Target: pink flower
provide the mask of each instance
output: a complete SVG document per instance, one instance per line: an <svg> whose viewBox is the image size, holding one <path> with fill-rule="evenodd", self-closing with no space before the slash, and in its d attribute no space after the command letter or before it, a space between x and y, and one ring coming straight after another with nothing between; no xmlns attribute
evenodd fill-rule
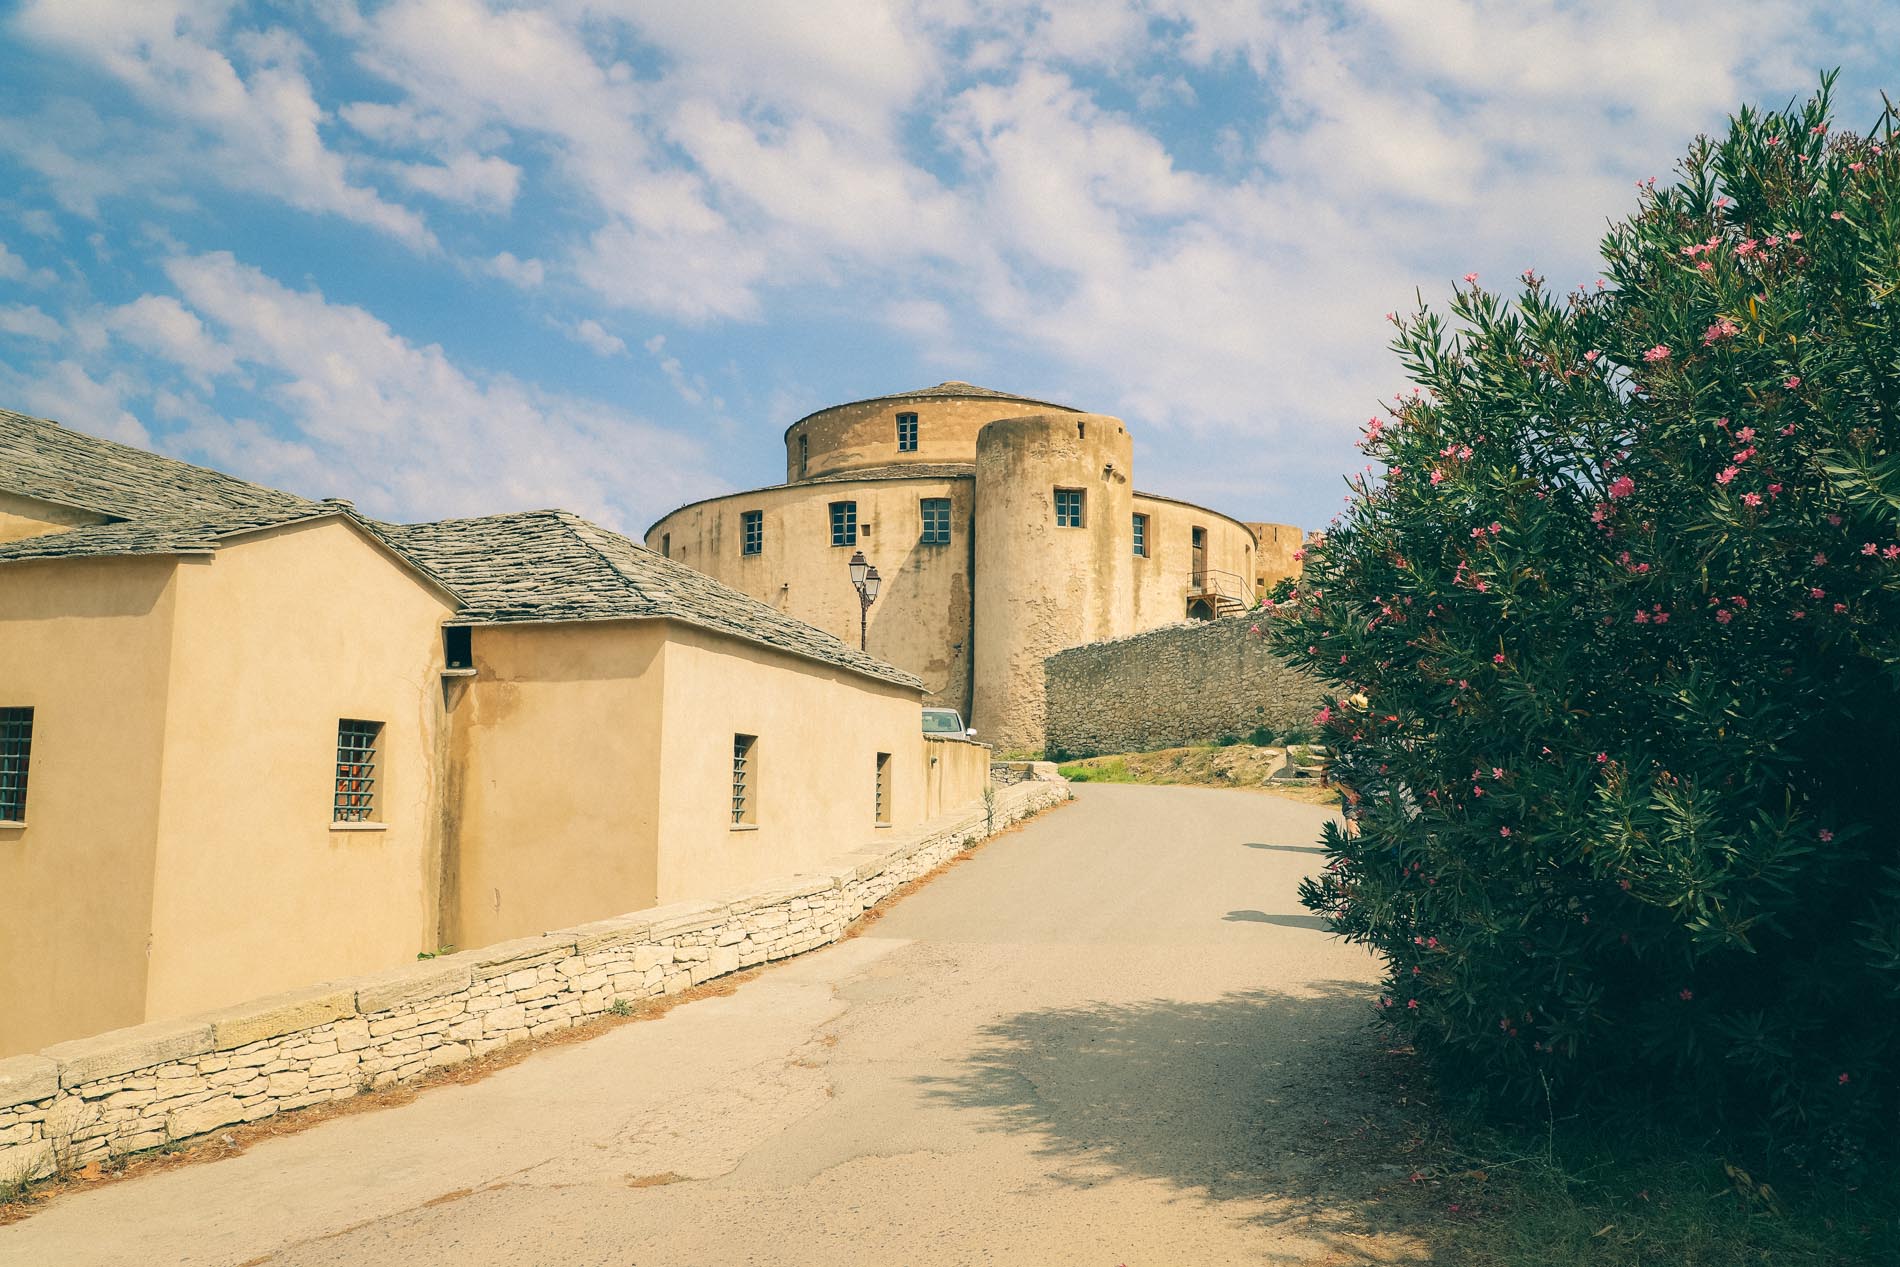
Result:
<svg viewBox="0 0 1900 1267"><path fill-rule="evenodd" d="M1828 523L1832 526L1840 526L1843 521L1839 514L1830 513L1826 517Z"/></svg>
<svg viewBox="0 0 1900 1267"><path fill-rule="evenodd" d="M1830 213L1830 219L1832 220L1839 221L1844 219L1843 213L1837 210Z"/></svg>
<svg viewBox="0 0 1900 1267"><path fill-rule="evenodd" d="M1900 545L1889 545L1883 549L1882 554L1883 558L1890 560L1900 558Z"/></svg>
<svg viewBox="0 0 1900 1267"><path fill-rule="evenodd" d="M1499 827L1500 835L1507 838L1511 836L1511 829L1508 827Z"/></svg>
<svg viewBox="0 0 1900 1267"><path fill-rule="evenodd" d="M1873 556L1878 553L1879 547L1874 542L1866 542L1861 548L1860 553L1867 556Z"/></svg>
<svg viewBox="0 0 1900 1267"><path fill-rule="evenodd" d="M1678 997L1682 1001L1686 1002L1692 1000L1694 996L1692 990L1688 988L1683 988L1679 993Z"/></svg>
<svg viewBox="0 0 1900 1267"><path fill-rule="evenodd" d="M1739 327L1733 322L1726 318L1719 319L1706 330L1703 339L1705 345L1711 345L1723 339L1732 337L1739 332Z"/></svg>
<svg viewBox="0 0 1900 1267"><path fill-rule="evenodd" d="M1434 468L1430 474L1430 481L1431 485L1436 486L1442 483L1445 477L1441 469Z"/></svg>
<svg viewBox="0 0 1900 1267"><path fill-rule="evenodd" d="M1757 493L1750 492L1743 495L1742 500L1745 504L1751 507L1755 507L1761 505L1763 500L1762 496Z"/></svg>
<svg viewBox="0 0 1900 1267"><path fill-rule="evenodd" d="M1767 490L1771 496L1779 496L1783 490L1783 485L1779 483L1772 483L1767 486Z"/></svg>
<svg viewBox="0 0 1900 1267"><path fill-rule="evenodd" d="M1824 843L1831 842L1834 838L1834 833L1829 829L1823 828L1818 831L1818 837Z"/></svg>
<svg viewBox="0 0 1900 1267"><path fill-rule="evenodd" d="M1799 387L1802 381L1799 376L1790 376L1784 383L1784 387L1791 390Z"/></svg>
<svg viewBox="0 0 1900 1267"><path fill-rule="evenodd" d="M1596 756L1597 763L1602 764L1607 763L1607 753L1603 752L1599 752Z"/></svg>
<svg viewBox="0 0 1900 1267"><path fill-rule="evenodd" d="M1659 344L1644 352L1643 359L1649 362L1657 362L1667 360L1672 352L1667 345Z"/></svg>
<svg viewBox="0 0 1900 1267"><path fill-rule="evenodd" d="M1720 485L1727 485L1740 473L1738 468L1734 466L1729 466L1716 476L1716 482Z"/></svg>
<svg viewBox="0 0 1900 1267"><path fill-rule="evenodd" d="M1812 561L1815 566L1825 566L1828 561L1825 552L1816 552Z"/></svg>
<svg viewBox="0 0 1900 1267"><path fill-rule="evenodd" d="M1588 362L1593 363L1598 359L1601 354L1599 350L1590 350L1585 353L1584 359Z"/></svg>
<svg viewBox="0 0 1900 1267"><path fill-rule="evenodd" d="M1754 428L1746 426L1735 432L1735 438L1744 444L1746 444L1754 439L1757 433Z"/></svg>
<svg viewBox="0 0 1900 1267"><path fill-rule="evenodd" d="M1629 497L1633 493L1635 486L1633 479L1626 475L1619 477L1609 485L1608 496L1613 500Z"/></svg>
<svg viewBox="0 0 1900 1267"><path fill-rule="evenodd" d="M1847 1086L1850 1081L1850 1076L1847 1072L1843 1072L1838 1075L1837 1085Z"/></svg>
<svg viewBox="0 0 1900 1267"><path fill-rule="evenodd" d="M1848 609L1846 604L1841 602L1837 602L1833 604L1833 612L1836 614L1845 614Z"/></svg>
<svg viewBox="0 0 1900 1267"><path fill-rule="evenodd" d="M1416 1010L1419 1006L1418 1000L1416 998L1408 999L1407 1006L1408 1010Z"/></svg>
<svg viewBox="0 0 1900 1267"><path fill-rule="evenodd" d="M1493 660L1494 664L1502 665L1502 664L1506 663L1506 657L1502 652L1494 655Z"/></svg>
<svg viewBox="0 0 1900 1267"><path fill-rule="evenodd" d="M1808 590L1810 598L1818 600L1823 599L1826 595L1824 590L1817 587L1813 587Z"/></svg>
<svg viewBox="0 0 1900 1267"><path fill-rule="evenodd" d="M1479 280L1479 275L1475 272L1471 272L1464 275L1464 280L1470 284L1474 284Z"/></svg>
<svg viewBox="0 0 1900 1267"><path fill-rule="evenodd" d="M1718 622L1725 625L1731 622L1734 614L1731 610L1725 608L1716 613L1716 618Z"/></svg>

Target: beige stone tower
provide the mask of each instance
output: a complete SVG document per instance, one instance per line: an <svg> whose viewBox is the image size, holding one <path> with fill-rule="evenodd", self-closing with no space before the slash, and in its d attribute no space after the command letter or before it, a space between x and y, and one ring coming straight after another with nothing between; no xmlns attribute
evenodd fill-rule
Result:
<svg viewBox="0 0 1900 1267"><path fill-rule="evenodd" d="M1134 496L1129 478L1132 438L1119 418L1068 412L999 419L981 428L976 445L976 476L974 628L978 671L974 681L972 721L1000 749L1041 749L1043 735L1043 660L1058 649L1133 633L1132 599L1134 558L1128 543Z"/></svg>

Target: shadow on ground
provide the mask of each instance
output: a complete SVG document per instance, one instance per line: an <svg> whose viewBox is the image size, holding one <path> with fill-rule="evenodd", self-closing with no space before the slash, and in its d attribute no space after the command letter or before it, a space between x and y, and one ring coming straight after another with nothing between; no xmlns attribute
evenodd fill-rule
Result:
<svg viewBox="0 0 1900 1267"><path fill-rule="evenodd" d="M1331 928L1330 922L1323 917L1311 915L1270 913L1247 909L1231 911L1222 918L1224 922L1239 922L1256 923L1329 932Z"/></svg>
<svg viewBox="0 0 1900 1267"><path fill-rule="evenodd" d="M1431 1218L1408 1179L1413 1167L1406 1151L1419 1143L1399 1114L1410 1058L1389 1051L1369 1026L1374 990L1362 982L1321 982L1302 994L1247 990L1202 1003L1168 1001L1023 1012L986 1028L963 1072L924 1080L927 1094L945 1103L993 1113L997 1130L1038 1133L1058 1181L1094 1184L1108 1172L1170 1184L1187 1195L1248 1203L1244 1214L1271 1225L1294 1225L1343 1256L1325 1262L1436 1262L1418 1246L1430 1239Z"/></svg>
<svg viewBox="0 0 1900 1267"><path fill-rule="evenodd" d="M1328 851L1322 846L1284 844L1253 842L1245 842L1242 847L1250 849L1297 853L1316 855L1325 855Z"/></svg>

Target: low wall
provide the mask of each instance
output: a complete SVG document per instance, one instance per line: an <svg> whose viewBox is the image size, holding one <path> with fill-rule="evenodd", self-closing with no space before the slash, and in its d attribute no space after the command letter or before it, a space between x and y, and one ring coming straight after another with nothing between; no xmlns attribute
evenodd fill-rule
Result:
<svg viewBox="0 0 1900 1267"><path fill-rule="evenodd" d="M378 975L323 984L193 1017L126 1028L0 1061L0 1185L43 1176L102 1157L129 1153L416 1078L523 1038L553 1032L610 1011L616 1001L671 993L755 964L788 957L834 942L861 913L902 885L930 871L972 841L1067 798L1064 785L1030 784L998 791L992 810L979 803L841 858L825 869L756 888L720 902L673 904L562 931L434 958Z"/></svg>
<svg viewBox="0 0 1900 1267"><path fill-rule="evenodd" d="M989 745L957 736L925 736L924 745L926 790L924 815L933 818L949 809L980 798L989 781L992 750Z"/></svg>
<svg viewBox="0 0 1900 1267"><path fill-rule="evenodd" d="M1157 749L1212 741L1230 735L1244 737L1262 725L1277 731L1311 724L1321 700L1321 687L1280 660L1244 616L1170 626L1123 639L1090 644L1059 652L1045 660L1045 754L1077 756Z"/></svg>

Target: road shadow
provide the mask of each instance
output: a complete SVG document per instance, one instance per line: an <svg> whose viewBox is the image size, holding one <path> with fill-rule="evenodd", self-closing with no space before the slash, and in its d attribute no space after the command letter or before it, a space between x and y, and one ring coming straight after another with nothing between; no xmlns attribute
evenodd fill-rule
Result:
<svg viewBox="0 0 1900 1267"><path fill-rule="evenodd" d="M1300 1238L1316 1238L1361 1262L1367 1236L1415 1237L1425 1228L1408 1177L1412 1168L1399 1141L1413 1135L1396 1108L1395 1063L1406 1059L1388 1051L1369 1025L1376 991L1365 983L1334 981L1297 994L1261 990L1231 993L1211 1002L1156 1001L1025 1012L986 1027L960 1073L920 1079L931 1099L993 1115L995 1130L1039 1135L1056 1182L1099 1183L1104 1171L1169 1184L1185 1193L1218 1201L1261 1199L1267 1212L1252 1217L1274 1226L1297 1224ZM1380 1262L1432 1262L1401 1247Z"/></svg>
<svg viewBox="0 0 1900 1267"><path fill-rule="evenodd" d="M1245 842L1242 846L1249 849L1299 853L1315 855L1325 855L1327 851L1324 847L1309 845L1297 845L1251 842Z"/></svg>
<svg viewBox="0 0 1900 1267"><path fill-rule="evenodd" d="M1254 910L1234 910L1222 917L1224 922L1246 922L1315 930L1324 932L1332 930L1329 921L1323 917L1297 914L1272 914Z"/></svg>

